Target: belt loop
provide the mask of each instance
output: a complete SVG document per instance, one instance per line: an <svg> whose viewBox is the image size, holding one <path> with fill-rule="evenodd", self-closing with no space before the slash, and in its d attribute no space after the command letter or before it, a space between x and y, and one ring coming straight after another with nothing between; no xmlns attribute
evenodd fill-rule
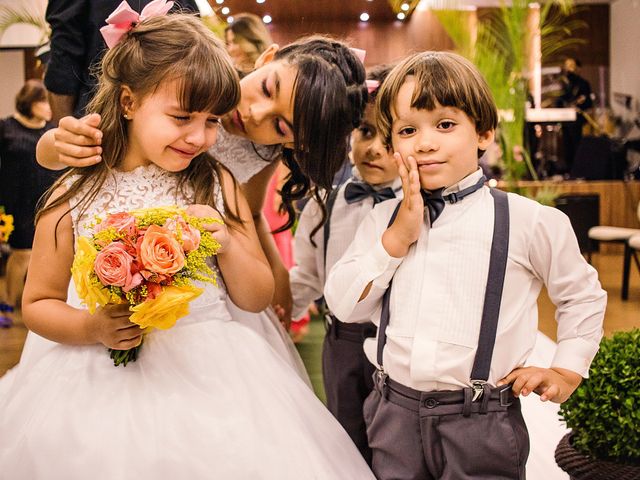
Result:
<svg viewBox="0 0 640 480"><path fill-rule="evenodd" d="M513 403L510 393L512 386L511 384L504 386L499 392L499 397L500 405L504 407L508 407L512 405Z"/></svg>
<svg viewBox="0 0 640 480"><path fill-rule="evenodd" d="M473 389L469 387L465 387L467 388L463 388L464 398L464 400L462 414L465 417L469 417L471 413L472 400L473 396Z"/></svg>
<svg viewBox="0 0 640 480"><path fill-rule="evenodd" d="M491 392L491 388L488 383L487 385L486 382L483 386L483 390L482 401L480 411L481 414L486 414L488 411L488 406L490 398Z"/></svg>

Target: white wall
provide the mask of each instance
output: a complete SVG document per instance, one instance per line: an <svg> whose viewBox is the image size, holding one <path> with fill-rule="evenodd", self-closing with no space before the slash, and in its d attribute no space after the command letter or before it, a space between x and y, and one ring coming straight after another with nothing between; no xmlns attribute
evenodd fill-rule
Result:
<svg viewBox="0 0 640 480"><path fill-rule="evenodd" d="M24 51L19 50L0 50L0 72L3 72L0 76L0 117L5 117L13 113L15 108L15 96L24 83Z"/></svg>
<svg viewBox="0 0 640 480"><path fill-rule="evenodd" d="M611 5L611 13L610 17L611 27L611 36L610 53L611 65L610 69L611 75L611 97L613 106L617 114L622 113L622 107L616 104L612 94L616 92L634 96L636 104L635 110L640 112L640 63L638 51L640 47L640 0L616 0Z"/></svg>

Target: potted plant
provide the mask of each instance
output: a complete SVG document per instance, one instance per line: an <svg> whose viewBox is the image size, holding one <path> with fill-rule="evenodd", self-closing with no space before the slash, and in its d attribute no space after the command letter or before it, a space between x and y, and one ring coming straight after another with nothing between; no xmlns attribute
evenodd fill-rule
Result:
<svg viewBox="0 0 640 480"><path fill-rule="evenodd" d="M625 332L619 332L601 342L600 349L592 363L589 376L566 402L560 406L560 415L572 431L561 440L555 452L556 463L574 479L623 480L640 479L640 329Z"/></svg>

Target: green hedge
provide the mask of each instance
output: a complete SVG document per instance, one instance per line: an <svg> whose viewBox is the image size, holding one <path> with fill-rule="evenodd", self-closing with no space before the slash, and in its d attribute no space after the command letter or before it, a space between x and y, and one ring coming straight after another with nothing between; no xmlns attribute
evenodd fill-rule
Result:
<svg viewBox="0 0 640 480"><path fill-rule="evenodd" d="M640 330L636 329L628 332L619 332L601 342L600 349L591 366L589 378L584 381L567 402L560 406L560 414L574 433L573 440L574 446L583 453L595 458L631 464L640 464Z"/></svg>

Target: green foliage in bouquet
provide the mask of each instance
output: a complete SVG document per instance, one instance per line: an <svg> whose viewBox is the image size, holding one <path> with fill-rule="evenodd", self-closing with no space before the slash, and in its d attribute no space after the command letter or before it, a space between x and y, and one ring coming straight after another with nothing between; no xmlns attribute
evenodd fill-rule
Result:
<svg viewBox="0 0 640 480"><path fill-rule="evenodd" d="M606 338L601 342L600 349L591 366L589 378L584 381L567 402L560 406L560 414L573 432L572 445L582 453L597 459L635 465L640 465L640 328L625 332L618 332L611 338Z"/></svg>

